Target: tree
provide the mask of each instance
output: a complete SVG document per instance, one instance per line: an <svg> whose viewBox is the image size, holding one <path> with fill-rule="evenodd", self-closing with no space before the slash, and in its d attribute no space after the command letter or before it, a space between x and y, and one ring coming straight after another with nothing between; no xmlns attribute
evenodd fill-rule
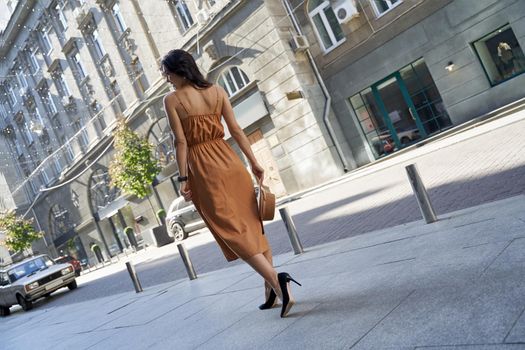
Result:
<svg viewBox="0 0 525 350"><path fill-rule="evenodd" d="M146 139L140 137L128 126L123 118L117 121L117 126L113 134L115 152L109 168L109 173L111 180L109 185L121 189L125 194L134 195L139 198L143 198L151 194L151 185L160 171L157 161L152 155L153 147Z"/></svg>
<svg viewBox="0 0 525 350"><path fill-rule="evenodd" d="M32 220L24 219L21 217L17 217L14 211L13 211L0 215L0 231L3 231L5 235L5 239L0 244L5 245L10 250L16 252L20 252L30 247L33 242L43 236L42 232L36 231L32 224Z"/></svg>

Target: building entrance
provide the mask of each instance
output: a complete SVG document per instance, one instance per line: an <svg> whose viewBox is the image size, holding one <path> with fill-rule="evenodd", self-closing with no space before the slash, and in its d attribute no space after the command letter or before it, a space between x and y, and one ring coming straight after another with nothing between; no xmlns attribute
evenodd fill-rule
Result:
<svg viewBox="0 0 525 350"><path fill-rule="evenodd" d="M439 93L424 61L421 59L377 82L370 87L351 97L350 102L355 112L362 130L376 158L380 157L407 146L437 132L449 127L451 123Z"/></svg>

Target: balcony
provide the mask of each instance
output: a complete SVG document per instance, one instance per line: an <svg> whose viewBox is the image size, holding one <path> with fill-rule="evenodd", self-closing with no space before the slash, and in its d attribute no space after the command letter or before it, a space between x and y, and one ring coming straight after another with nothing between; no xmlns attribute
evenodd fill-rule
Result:
<svg viewBox="0 0 525 350"><path fill-rule="evenodd" d="M83 4L81 7L77 8L73 11L74 16L78 26L78 30L82 30L92 22L93 17L91 12L87 4Z"/></svg>

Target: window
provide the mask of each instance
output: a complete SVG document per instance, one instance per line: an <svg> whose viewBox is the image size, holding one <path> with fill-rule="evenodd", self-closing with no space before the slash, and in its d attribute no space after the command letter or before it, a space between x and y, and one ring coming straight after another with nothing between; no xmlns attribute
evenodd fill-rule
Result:
<svg viewBox="0 0 525 350"><path fill-rule="evenodd" d="M9 93L8 94L8 99L11 106L12 108L17 102L17 100L16 95L11 85L6 86Z"/></svg>
<svg viewBox="0 0 525 350"><path fill-rule="evenodd" d="M89 139L88 134L85 127L82 127L79 121L76 121L74 124L74 128L77 133L80 129L80 132L77 136L77 137L82 148L86 147L89 143Z"/></svg>
<svg viewBox="0 0 525 350"><path fill-rule="evenodd" d="M55 170L57 174L60 174L62 170L62 166L61 166L59 157L55 154L53 157L53 162Z"/></svg>
<svg viewBox="0 0 525 350"><path fill-rule="evenodd" d="M35 109L34 111L34 115L38 121L44 128L45 124L38 109Z"/></svg>
<svg viewBox="0 0 525 350"><path fill-rule="evenodd" d="M55 78L55 83L62 96L72 96L71 91L68 86L63 73L59 73Z"/></svg>
<svg viewBox="0 0 525 350"><path fill-rule="evenodd" d="M27 124L28 123L24 123L24 128L22 134L26 145L31 145L34 141L32 134Z"/></svg>
<svg viewBox="0 0 525 350"><path fill-rule="evenodd" d="M34 182L34 180L29 180L28 183L29 181L30 188L33 195L37 194L38 193L38 189Z"/></svg>
<svg viewBox="0 0 525 350"><path fill-rule="evenodd" d="M63 144L65 148L66 153L65 151L66 157L68 162L71 162L75 157L75 155L69 141L67 140L66 140L65 136L62 136L61 139L61 144Z"/></svg>
<svg viewBox="0 0 525 350"><path fill-rule="evenodd" d="M67 21L64 15L62 6L60 5L62 4L57 3L57 4L55 7L55 11L57 15L58 19L58 23L60 27L61 31L66 31L68 27Z"/></svg>
<svg viewBox="0 0 525 350"><path fill-rule="evenodd" d="M58 111L58 110L52 96L50 91L48 89L47 93L46 100L49 112L52 114L50 115L54 115L59 112Z"/></svg>
<svg viewBox="0 0 525 350"><path fill-rule="evenodd" d="M71 56L71 59L74 65L74 70L77 74L77 75L82 81L86 76L86 72L84 67L80 59L80 55L79 52L76 52L75 54Z"/></svg>
<svg viewBox="0 0 525 350"><path fill-rule="evenodd" d="M51 27L47 27L49 28L42 29L41 36L42 48L45 55L49 55L51 52L53 48L49 37L49 32L51 31Z"/></svg>
<svg viewBox="0 0 525 350"><path fill-rule="evenodd" d="M49 176L46 171L47 170L43 169L41 170L42 182L47 185L48 183L49 185L50 180Z"/></svg>
<svg viewBox="0 0 525 350"><path fill-rule="evenodd" d="M23 72L22 69L19 69L16 73L17 79L19 83L19 85L22 89L26 89L28 86L27 81Z"/></svg>
<svg viewBox="0 0 525 350"><path fill-rule="evenodd" d="M525 57L517 39L510 26L507 25L487 35L473 43L475 49L490 82L493 86L498 84L515 76L525 72Z"/></svg>
<svg viewBox="0 0 525 350"><path fill-rule="evenodd" d="M0 103L0 115L3 119L7 119L7 111L3 103Z"/></svg>
<svg viewBox="0 0 525 350"><path fill-rule="evenodd" d="M120 7L118 3L115 3L112 9L113 18L114 18L116 26L120 33L122 33L126 31L127 27L123 18L122 14L120 10Z"/></svg>
<svg viewBox="0 0 525 350"><path fill-rule="evenodd" d="M403 1L400 0L371 0L372 5L378 17L389 11L398 5Z"/></svg>
<svg viewBox="0 0 525 350"><path fill-rule="evenodd" d="M40 65L36 56L37 52L37 48L33 48L30 53L29 55L29 59L32 71L31 73L34 74L38 72L40 68Z"/></svg>
<svg viewBox="0 0 525 350"><path fill-rule="evenodd" d="M322 45L323 50L327 52L344 42L345 38L343 31L329 2L321 0L312 0L309 4L309 15L314 25L315 31Z"/></svg>
<svg viewBox="0 0 525 350"><path fill-rule="evenodd" d="M236 94L246 86L250 82L246 74L242 70L235 66L229 69L220 75L218 82L227 92L229 97L230 97Z"/></svg>
<svg viewBox="0 0 525 350"><path fill-rule="evenodd" d="M105 49L104 48L100 39L98 31L96 29L92 32L91 37L91 39L97 59L100 60L103 58L106 53Z"/></svg>
<svg viewBox="0 0 525 350"><path fill-rule="evenodd" d="M19 158L22 154L23 156L23 148L22 148L18 139L15 139L15 148L17 152L17 156L19 156Z"/></svg>
<svg viewBox="0 0 525 350"><path fill-rule="evenodd" d="M175 3L175 8L177 12L179 19L184 30L187 31L194 23L194 21L189 10L185 1L181 0L180 0Z"/></svg>

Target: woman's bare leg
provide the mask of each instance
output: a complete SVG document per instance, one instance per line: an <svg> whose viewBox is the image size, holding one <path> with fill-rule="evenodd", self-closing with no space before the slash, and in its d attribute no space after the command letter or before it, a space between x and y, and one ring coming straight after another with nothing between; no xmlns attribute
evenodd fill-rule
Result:
<svg viewBox="0 0 525 350"><path fill-rule="evenodd" d="M270 264L273 266L273 260L271 248L270 247L267 251L263 252L263 254ZM270 284L265 280L264 279L265 295L265 300L268 300L270 292L271 292L272 288Z"/></svg>
<svg viewBox="0 0 525 350"><path fill-rule="evenodd" d="M245 260L254 270L262 276L265 280L274 290L281 301L282 299L282 294L280 289L276 271L268 260L266 256L261 253L259 253Z"/></svg>

